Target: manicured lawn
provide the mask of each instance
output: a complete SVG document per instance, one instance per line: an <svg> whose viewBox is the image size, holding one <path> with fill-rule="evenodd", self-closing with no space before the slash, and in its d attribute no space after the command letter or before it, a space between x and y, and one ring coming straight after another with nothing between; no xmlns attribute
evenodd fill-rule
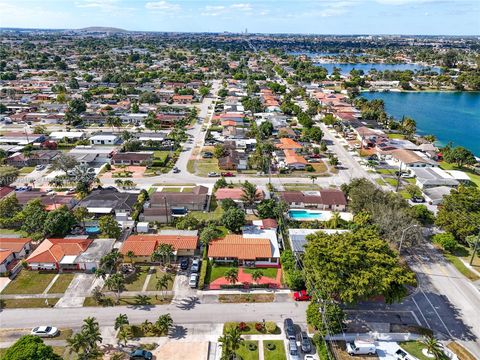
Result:
<svg viewBox="0 0 480 360"><path fill-rule="evenodd" d="M170 151L154 151L154 158L157 159L164 160L168 155L169 157Z"/></svg>
<svg viewBox="0 0 480 360"><path fill-rule="evenodd" d="M11 229L6 229L2 228L1 230L0 228L0 235L3 234L15 235L19 235L23 237L27 236L26 235L25 233L19 230Z"/></svg>
<svg viewBox="0 0 480 360"><path fill-rule="evenodd" d="M417 341L410 341L408 342L401 342L399 345L407 352L415 357L420 360L431 360L431 358L427 357L422 353L422 349L426 348L425 347L424 345Z"/></svg>
<svg viewBox="0 0 480 360"><path fill-rule="evenodd" d="M246 340L244 341L243 341L239 349L235 352L239 355L240 355L243 360L258 360L259 358L258 341ZM248 344L254 344L255 346L255 350L250 350L248 346L250 345Z"/></svg>
<svg viewBox="0 0 480 360"><path fill-rule="evenodd" d="M223 208L217 202L213 197L211 200L210 206L210 210L209 212L197 211L193 211L189 213L193 215L194 216L199 220L216 220L220 219L224 212Z"/></svg>
<svg viewBox="0 0 480 360"><path fill-rule="evenodd" d="M458 271L464 275L464 276L473 281L479 280L480 278L477 274L473 272L456 256L448 252L444 252L444 257L455 266Z"/></svg>
<svg viewBox="0 0 480 360"><path fill-rule="evenodd" d="M386 178L385 181L389 184L394 187L396 187L398 182L396 179L390 178Z"/></svg>
<svg viewBox="0 0 480 360"><path fill-rule="evenodd" d="M194 172L195 174L195 160L188 160L187 165L187 170L188 172L193 174Z"/></svg>
<svg viewBox="0 0 480 360"><path fill-rule="evenodd" d="M322 161L318 163L311 163L312 167L315 169L314 173L318 174L322 174L326 172L327 172L328 169L326 164Z"/></svg>
<svg viewBox="0 0 480 360"><path fill-rule="evenodd" d="M55 282L49 290L48 293L53 294L60 293L64 293L65 291L68 287L73 279L75 275L76 274L60 274L56 281Z"/></svg>
<svg viewBox="0 0 480 360"><path fill-rule="evenodd" d="M181 188L177 187L164 187L162 190L162 192L180 192L181 190Z"/></svg>
<svg viewBox="0 0 480 360"><path fill-rule="evenodd" d="M149 266L137 266L137 271L134 277L125 282L125 287L126 291L141 291L145 282L146 278L148 274Z"/></svg>
<svg viewBox="0 0 480 360"><path fill-rule="evenodd" d="M164 275L166 273L162 271L161 271L159 267L155 267L154 272L151 277L147 287L147 291L156 291L155 285L156 285L158 279ZM173 278L173 279L170 283L169 281L168 289L166 290L172 290L173 286L174 279L175 278L175 274L171 274Z"/></svg>
<svg viewBox="0 0 480 360"><path fill-rule="evenodd" d="M320 186L316 184L284 184L283 186L285 191L315 191L320 190Z"/></svg>
<svg viewBox="0 0 480 360"><path fill-rule="evenodd" d="M276 268L246 268L245 267L244 272L248 274L252 274L254 271L259 270L261 271L264 277L272 278L275 279L277 275L278 269Z"/></svg>
<svg viewBox="0 0 480 360"><path fill-rule="evenodd" d="M48 306L44 298L32 298L30 299L8 299L0 300L0 308L5 308L9 309L18 308L46 308L52 307L58 302L59 298L48 298Z"/></svg>
<svg viewBox="0 0 480 360"><path fill-rule="evenodd" d="M207 176L209 172L215 172L220 173L221 171L219 167L218 166L218 160L214 158L210 159L202 159L204 158L197 160L196 164L195 164L197 172L197 175L202 176Z"/></svg>
<svg viewBox="0 0 480 360"><path fill-rule="evenodd" d="M191 193L193 188L185 187L180 191L186 193Z"/></svg>
<svg viewBox="0 0 480 360"><path fill-rule="evenodd" d="M224 277L226 271L227 271L230 269L232 269L232 267L215 265L211 267L210 276L207 282L208 283L212 282L217 279Z"/></svg>
<svg viewBox="0 0 480 360"><path fill-rule="evenodd" d="M378 185L382 186L385 185L385 181L381 178L376 178L375 181Z"/></svg>
<svg viewBox="0 0 480 360"><path fill-rule="evenodd" d="M275 297L274 294L227 294L225 295L219 295L219 299L218 299L220 303L258 303L273 302Z"/></svg>
<svg viewBox="0 0 480 360"><path fill-rule="evenodd" d="M140 306L157 305L168 304L172 301L172 296L159 297L157 298L154 296L147 296L147 303L140 302L134 297L129 296L124 297L120 296L119 304L115 304L115 297L107 297L108 301L108 305L103 306L123 306L127 305L136 306ZM93 297L87 297L83 304L84 307L93 306L95 307L103 305L98 305Z"/></svg>
<svg viewBox="0 0 480 360"><path fill-rule="evenodd" d="M286 354L285 350L284 341L282 340L271 340L267 341L263 341L264 353L264 359L267 360L286 360ZM268 344L272 344L275 346L274 350L269 350L267 347Z"/></svg>
<svg viewBox="0 0 480 360"><path fill-rule="evenodd" d="M388 175L393 175L395 172L393 170L387 169L377 169L376 171L381 174Z"/></svg>
<svg viewBox="0 0 480 360"><path fill-rule="evenodd" d="M2 294L39 294L43 292L55 276L57 274L51 273L41 273L34 271L30 271L23 269L17 276L14 280L10 282L6 288L2 292Z"/></svg>
<svg viewBox="0 0 480 360"><path fill-rule="evenodd" d="M35 168L36 167L24 167L20 169L19 175L26 175L31 173Z"/></svg>
<svg viewBox="0 0 480 360"><path fill-rule="evenodd" d="M269 334L266 332L261 332L255 329L255 322L246 322L247 328L240 333L243 335L262 335ZM226 322L223 329L223 333L226 333L227 330L233 327L238 327L239 322ZM281 332L280 328L277 326L275 332L274 330L273 334L280 334Z"/></svg>
<svg viewBox="0 0 480 360"><path fill-rule="evenodd" d="M390 133L392 134L388 134L388 138L393 139L404 139L404 135L402 134L396 134Z"/></svg>

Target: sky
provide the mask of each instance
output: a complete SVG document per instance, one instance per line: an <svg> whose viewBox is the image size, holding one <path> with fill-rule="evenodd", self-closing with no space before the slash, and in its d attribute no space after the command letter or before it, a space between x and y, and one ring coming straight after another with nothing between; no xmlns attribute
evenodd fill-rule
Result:
<svg viewBox="0 0 480 360"><path fill-rule="evenodd" d="M321 34L414 34L437 35L480 35L480 0L281 0L212 0L208 1L198 0L0 0L0 27L74 29L92 26L105 26L140 31L211 32L244 32L247 28L249 33L298 33Z"/></svg>

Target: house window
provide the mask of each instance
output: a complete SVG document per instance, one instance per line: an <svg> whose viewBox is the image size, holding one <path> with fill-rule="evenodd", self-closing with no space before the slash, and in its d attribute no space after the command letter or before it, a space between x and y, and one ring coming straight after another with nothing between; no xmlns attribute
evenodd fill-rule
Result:
<svg viewBox="0 0 480 360"><path fill-rule="evenodd" d="M270 258L257 258L256 261L261 262L270 262Z"/></svg>

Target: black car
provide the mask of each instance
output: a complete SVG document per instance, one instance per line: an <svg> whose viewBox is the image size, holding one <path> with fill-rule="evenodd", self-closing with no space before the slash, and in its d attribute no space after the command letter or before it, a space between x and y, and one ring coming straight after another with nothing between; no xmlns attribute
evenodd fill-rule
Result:
<svg viewBox="0 0 480 360"><path fill-rule="evenodd" d="M296 338L296 333L294 324L292 319L288 318L287 317L284 321L284 327L285 335L287 339L291 339L295 340Z"/></svg>
<svg viewBox="0 0 480 360"><path fill-rule="evenodd" d="M137 349L130 353L130 360L152 360L153 358L153 354L150 352L146 350L142 349Z"/></svg>
<svg viewBox="0 0 480 360"><path fill-rule="evenodd" d="M183 270L187 270L189 265L189 260L187 259L182 259L180 263L180 268Z"/></svg>
<svg viewBox="0 0 480 360"><path fill-rule="evenodd" d="M421 203L425 202L425 201L424 197L418 196L413 196L411 199L412 202L417 203Z"/></svg>
<svg viewBox="0 0 480 360"><path fill-rule="evenodd" d="M302 331L299 335L299 343L300 341L302 351L307 354L311 352L312 346L311 341L308 335L305 331Z"/></svg>

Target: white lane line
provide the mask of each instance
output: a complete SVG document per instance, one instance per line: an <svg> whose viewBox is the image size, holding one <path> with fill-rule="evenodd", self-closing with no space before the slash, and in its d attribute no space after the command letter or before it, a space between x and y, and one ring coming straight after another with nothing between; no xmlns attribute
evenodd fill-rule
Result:
<svg viewBox="0 0 480 360"><path fill-rule="evenodd" d="M428 327L428 328L432 328L431 327L425 316L418 305L413 296L412 299L414 303L421 315L423 319Z"/></svg>
<svg viewBox="0 0 480 360"><path fill-rule="evenodd" d="M424 292L423 289L420 289L422 293L425 297L432 308L442 324L445 328L450 337L452 337L452 335L444 322L433 305L430 300Z"/></svg>
<svg viewBox="0 0 480 360"><path fill-rule="evenodd" d="M422 325L414 311L410 311L410 312L416 321L419 326L423 326Z"/></svg>

